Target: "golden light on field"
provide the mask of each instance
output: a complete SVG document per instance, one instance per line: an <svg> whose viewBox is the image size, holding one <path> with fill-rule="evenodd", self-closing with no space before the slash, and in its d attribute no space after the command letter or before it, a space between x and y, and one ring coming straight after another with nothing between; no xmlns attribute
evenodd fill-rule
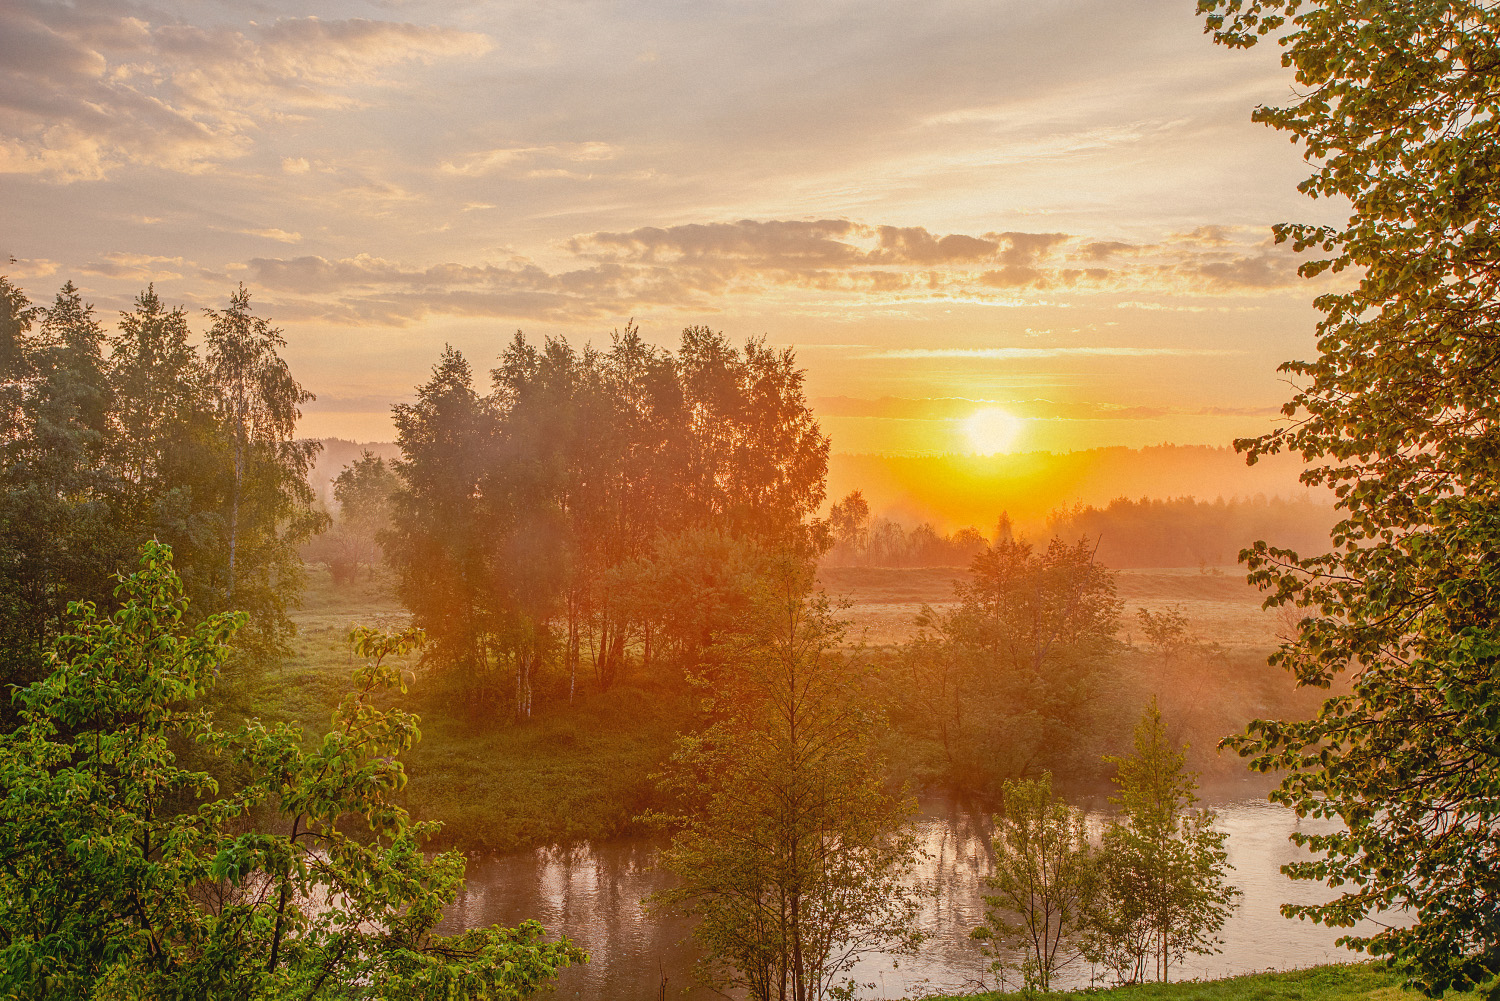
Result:
<svg viewBox="0 0 1500 1001"><path fill-rule="evenodd" d="M994 454L1007 453L1013 450L1023 430L1024 420L1000 408L989 407L978 410L962 423L972 451L982 454Z"/></svg>

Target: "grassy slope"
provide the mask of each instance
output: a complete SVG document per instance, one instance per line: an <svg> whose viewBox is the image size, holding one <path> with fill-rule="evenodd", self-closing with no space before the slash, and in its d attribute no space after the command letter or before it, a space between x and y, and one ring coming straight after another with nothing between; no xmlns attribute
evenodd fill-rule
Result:
<svg viewBox="0 0 1500 1001"><path fill-rule="evenodd" d="M681 696L644 687L618 686L608 693L583 695L564 714L556 703L538 697L534 718L523 724L511 723L507 704L479 708L445 693L440 679L420 670L401 706L420 715L422 740L404 757L410 781L402 795L415 816L445 822L437 844L455 844L469 849L503 851L622 833L649 802L649 776L669 753L673 737L687 719L687 704ZM335 588L324 568L312 567L301 608L291 614L298 627L291 661L230 693L228 708L266 720L295 722L312 738L327 731L331 711L349 690L353 664L346 639L352 624L402 626L407 618L384 580L363 578L351 585Z"/></svg>
<svg viewBox="0 0 1500 1001"><path fill-rule="evenodd" d="M1400 974L1376 969L1371 963L1323 966L1288 972L1255 974L1210 981L1136 985L1092 992L1031 995L1035 999L1107 998L1111 1001L1403 1001L1422 998L1421 994L1402 988ZM1023 994L990 992L963 996L968 1001L1021 1001ZM925 1001L943 1001L937 997Z"/></svg>

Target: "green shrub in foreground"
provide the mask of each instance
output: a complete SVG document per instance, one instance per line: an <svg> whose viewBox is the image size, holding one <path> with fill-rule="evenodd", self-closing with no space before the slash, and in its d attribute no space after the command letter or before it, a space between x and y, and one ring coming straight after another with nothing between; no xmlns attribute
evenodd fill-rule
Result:
<svg viewBox="0 0 1500 1001"><path fill-rule="evenodd" d="M402 681L386 660L410 650L420 635L355 631L355 652L368 661L354 672L357 688L334 713L334 728L312 750L304 750L301 729L254 720L230 732L194 706L211 686L241 615L217 615L189 631L182 625L185 604L167 547L147 543L138 572L120 583L121 610L105 617L90 604L71 606L71 630L49 650L50 676L16 693L22 724L0 739L0 996L20 998L525 998L563 967L587 958L568 941L547 942L536 922L441 937L431 932L462 883L465 861L457 852L426 859L418 845L437 825L415 823L390 798L406 781L398 756L418 738L416 716L371 705L372 694ZM243 787L223 795L209 773L180 768L173 750L191 742L249 777Z"/></svg>

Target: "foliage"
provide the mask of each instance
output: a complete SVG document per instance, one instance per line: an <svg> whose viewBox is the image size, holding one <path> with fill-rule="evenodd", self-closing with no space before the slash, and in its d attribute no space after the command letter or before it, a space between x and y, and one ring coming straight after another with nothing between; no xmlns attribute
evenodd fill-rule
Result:
<svg viewBox="0 0 1500 1001"><path fill-rule="evenodd" d="M472 369L458 352L448 349L414 404L396 407L401 479L384 548L400 574L401 597L434 639L432 654L481 707L500 703L502 679L514 679L514 715L528 717L537 680L548 666L560 667L573 697L586 657L597 688L608 689L620 678L631 642L639 641L646 664L658 638L684 638L677 619L686 604L673 598L683 582L670 576L671 564L711 538L810 547L815 539L804 523L821 502L828 444L807 405L793 355L752 340L739 350L705 328L688 328L676 355L646 344L633 326L614 336L608 351L576 350L554 338L537 347L518 334L502 354L487 396L476 391ZM677 644L678 651L702 649L701 637Z"/></svg>
<svg viewBox="0 0 1500 1001"><path fill-rule="evenodd" d="M514 929L488 928L446 939L431 932L463 880L464 858L452 852L427 860L417 846L436 825L414 823L389 799L406 781L397 756L417 739L417 718L372 704L376 691L405 685L391 660L412 651L421 634L354 631L353 651L368 661L354 672L357 689L334 713L333 730L307 750L300 729L254 721L228 732L194 706L210 688L243 615L214 615L189 630L169 548L147 543L137 573L120 583L121 607L111 616L75 602L68 631L49 649L50 676L20 691L22 726L0 739L0 981L14 997L187 998L525 997L582 954L566 941L549 943L533 921ZM194 743L239 769L245 781L225 794L207 773L180 767L177 750Z"/></svg>
<svg viewBox="0 0 1500 1001"><path fill-rule="evenodd" d="M975 556L967 578L954 586L959 607L945 614L925 608L918 623L922 631L902 652L928 732L941 738L950 779L961 787L983 790L997 786L1002 777L1018 777L1043 771L1077 771L1081 760L1097 760L1097 750L1091 752L1095 701L1102 673L1116 650L1119 606L1112 573L1094 561L1092 547L1085 542L1069 545L1055 539L1041 552L1025 541L1004 537Z"/></svg>
<svg viewBox="0 0 1500 1001"><path fill-rule="evenodd" d="M1497 653L1500 649L1500 517L1496 427L1500 419L1500 297L1496 293L1500 179L1494 170L1500 114L1493 80L1500 63L1500 8L1478 0L1415 0L1403 3L1201 0L1207 28L1221 44L1241 47L1274 38L1298 82L1300 98L1285 107L1258 108L1254 117L1302 142L1314 171L1299 189L1349 208L1342 225L1287 224L1276 227L1277 238L1316 255L1301 266L1303 276L1345 272L1354 280L1319 297L1318 356L1282 366L1296 380L1286 428L1239 444L1252 459L1293 450L1311 463L1304 481L1333 487L1342 515L1328 553L1310 557L1260 543L1245 554L1254 581L1271 590L1267 605L1296 608L1299 631L1275 656L1304 685L1328 688L1343 671L1350 677L1311 722L1258 721L1230 743L1262 770L1285 769L1286 776L1274 798L1306 814L1340 819L1346 831L1295 839L1324 856L1287 867L1293 877L1326 881L1342 892L1327 904L1286 908L1286 913L1338 926L1404 906L1416 922L1344 939L1351 947L1397 960L1426 992L1483 987L1491 996L1500 991L1500 937L1495 934L1500 881Z"/></svg>
<svg viewBox="0 0 1500 1001"><path fill-rule="evenodd" d="M130 567L135 547L149 537L171 543L196 615L236 605L254 615L235 643L262 659L284 651L289 626L284 610L298 587L300 568L293 546L319 526L303 479L314 445L292 441L297 407L306 398L275 354L280 335L249 313L248 295L241 288L208 335L212 367L192 348L185 310L167 308L152 287L143 292L112 334L106 332L76 287L67 282L49 308L32 307L19 289L0 277L0 619L0 682L24 684L40 676L44 645L59 632L69 600L88 600L106 608L112 600L112 574ZM254 387L230 377L230 328L246 327L258 340L263 378Z"/></svg>
<svg viewBox="0 0 1500 1001"><path fill-rule="evenodd" d="M996 824L993 873L985 878L986 885L995 892L984 897L987 907L985 923L971 933L974 938L994 945L985 947L997 974L1010 966L1003 948L1019 940L1026 956L1021 966L1026 990L1050 991L1053 975L1081 955L1082 936L1097 889L1097 860L1088 840L1083 812L1054 797L1049 773L1036 780L1006 780L1003 789L1003 811Z"/></svg>
<svg viewBox="0 0 1500 1001"><path fill-rule="evenodd" d="M306 478L319 444L294 438L301 405L315 399L295 379L277 350L286 346L284 338L265 318L252 315L249 293L241 283L224 311L205 310L213 322L206 334L205 383L229 450L230 467L224 588L227 606L250 610L257 645L268 652L285 652L285 596L300 587L301 563L295 544L326 526L325 518L311 509L313 494Z"/></svg>
<svg viewBox="0 0 1500 1001"><path fill-rule="evenodd" d="M676 829L661 862L681 883L654 896L656 906L688 912L698 918L693 935L706 952L699 976L716 988L741 988L758 1001L823 999L850 993L846 975L864 950L914 951L918 942L913 892L903 881L917 853L915 838L903 828L912 805L886 789L872 746L873 717L856 667L836 650L842 632L823 595L810 595L811 571L799 558L783 558L762 578L744 633L724 641L728 648L701 684L710 718L703 730L682 738L661 781L678 805L656 819Z"/></svg>
<svg viewBox="0 0 1500 1001"><path fill-rule="evenodd" d="M1154 699L1136 726L1132 756L1107 759L1118 766L1116 803L1123 815L1107 827L1099 855L1100 892L1093 902L1086 955L1111 970L1122 984L1143 982L1154 965L1156 979L1167 981L1172 961L1180 963L1189 953L1205 954L1218 951L1218 934L1241 891L1225 882L1229 863L1223 845L1227 834L1213 830L1214 811L1196 809L1196 777L1185 769L1185 751L1170 744Z"/></svg>
<svg viewBox="0 0 1500 1001"><path fill-rule="evenodd" d="M338 582L351 581L362 565L372 574L382 557L378 540L390 527L392 497L399 484L394 469L366 449L359 458L342 469L333 482L334 497L338 504L337 517L324 548L330 570Z"/></svg>

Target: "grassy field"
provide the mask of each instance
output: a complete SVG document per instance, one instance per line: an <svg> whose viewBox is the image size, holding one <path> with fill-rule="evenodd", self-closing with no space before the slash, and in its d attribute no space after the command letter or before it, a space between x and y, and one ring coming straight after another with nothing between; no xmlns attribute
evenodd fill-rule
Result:
<svg viewBox="0 0 1500 1001"><path fill-rule="evenodd" d="M1245 582L1242 567L1194 569L1132 569L1117 571L1117 592L1123 603L1120 638L1128 643L1139 637L1138 609L1160 611L1168 607L1180 608L1198 632L1233 652L1269 652L1286 626L1278 612L1261 609L1262 594ZM819 571L818 580L831 595L849 600L850 637L876 647L899 643L911 636L914 618L924 603L942 611L954 606L954 583L966 575L965 567L880 568L864 567L825 567Z"/></svg>
<svg viewBox="0 0 1500 1001"><path fill-rule="evenodd" d="M415 816L443 820L442 842L479 850L502 851L620 834L652 800L651 777L691 718L689 698L679 690L634 679L601 694L585 683L571 705L557 686L539 691L534 719L512 723L503 691L488 705L453 693L441 675L418 669L402 706L421 715L423 739L406 757L410 780L403 795ZM1140 705L1156 691L1194 747L1191 761L1206 777L1243 772L1240 762L1214 754L1213 745L1251 716L1303 711L1283 674L1266 668L1263 658L1276 642L1276 625L1240 576L1168 570L1121 572L1117 587L1127 606L1120 638L1129 642L1135 608L1182 607L1197 634L1221 645L1214 658L1165 670L1142 645L1126 646L1111 699L1119 704L1120 740L1126 739ZM408 621L385 578L377 576L335 587L324 567L314 565L301 606L292 616L298 627L294 656L285 666L239 684L227 697L228 708L269 721L290 721L303 727L310 739L325 732L333 708L348 690L353 663L346 637L353 624L399 627ZM950 602L958 568L828 568L819 575L825 589L849 601L850 640L883 647L909 638L918 608ZM930 769L918 762L902 772L920 784Z"/></svg>
<svg viewBox="0 0 1500 1001"><path fill-rule="evenodd" d="M1422 998L1422 994L1402 987L1400 975L1367 964L1321 966L1303 970L1245 975L1220 980L1138 985L1078 993L1021 994L993 992L963 995L964 1001L1059 1001L1088 998L1112 1001L1399 1001ZM946 1001L934 996L923 1001Z"/></svg>
<svg viewBox="0 0 1500 1001"><path fill-rule="evenodd" d="M623 832L650 801L650 776L669 752L673 738L687 723L689 705L682 694L641 686L619 687L609 693L586 692L565 708L542 699L532 721L511 723L507 706L479 707L449 691L440 676L419 669L401 706L420 715L422 739L404 758L410 780L402 796L415 817L443 820L444 828L436 844L455 844L472 850L509 851L545 844L608 837ZM391 594L390 582L379 576L336 587L323 567L313 566L301 607L291 615L298 628L292 660L229 692L229 709L270 721L288 721L302 726L310 739L327 731L331 712L349 690L353 662L346 638L353 624L400 627L409 619Z"/></svg>

